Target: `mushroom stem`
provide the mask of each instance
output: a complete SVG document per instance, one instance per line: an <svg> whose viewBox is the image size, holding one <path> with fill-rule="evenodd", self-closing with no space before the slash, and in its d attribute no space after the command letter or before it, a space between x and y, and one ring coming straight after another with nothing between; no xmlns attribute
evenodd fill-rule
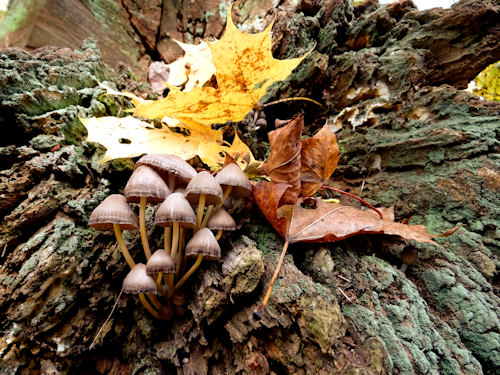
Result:
<svg viewBox="0 0 500 375"><path fill-rule="evenodd" d="M168 288L168 298L171 298L174 292L174 274L168 274L166 277L167 284Z"/></svg>
<svg viewBox="0 0 500 375"><path fill-rule="evenodd" d="M199 266L200 265L203 258L203 254L199 254L194 264L193 265L187 272L177 283L175 286L175 290L178 290L187 280L191 275Z"/></svg>
<svg viewBox="0 0 500 375"><path fill-rule="evenodd" d="M197 212L196 221L196 228L199 229L202 221L204 209L205 207L206 195L203 193L199 195L199 199Z"/></svg>
<svg viewBox="0 0 500 375"><path fill-rule="evenodd" d="M179 235L178 256L177 254L176 267L175 274L177 277L180 273L181 266L182 264L184 244L184 228L180 228Z"/></svg>
<svg viewBox="0 0 500 375"><path fill-rule="evenodd" d="M217 233L215 237L216 240L218 241L220 238L222 234L222 230L220 228L217 232Z"/></svg>
<svg viewBox="0 0 500 375"><path fill-rule="evenodd" d="M146 231L145 214L146 209L147 197L140 197L140 203L139 220L140 234L143 247L145 255L147 260L151 257L151 253L148 240Z"/></svg>
<svg viewBox="0 0 500 375"><path fill-rule="evenodd" d="M271 279L267 290L263 300L261 304L259 306L256 312L255 311L256 316L261 317L263 311L270 297L274 283L281 269L282 264L289 244L289 240L286 240L282 251L277 265L274 273Z"/></svg>
<svg viewBox="0 0 500 375"><path fill-rule="evenodd" d="M121 251L128 264L131 269L135 266L135 263L128 250L123 239L122 233L119 224L113 224L113 227L115 235Z"/></svg>
<svg viewBox="0 0 500 375"><path fill-rule="evenodd" d="M207 209L206 213L200 225L200 227L199 229L206 227L206 225L211 216L213 211L214 211L214 207L213 205L209 205Z"/></svg>
<svg viewBox="0 0 500 375"><path fill-rule="evenodd" d="M165 227L164 230L164 249L167 254L170 255L171 251L171 238L172 234L171 227Z"/></svg>
<svg viewBox="0 0 500 375"><path fill-rule="evenodd" d="M227 185L224 191L223 196L223 197L220 203L217 204L214 210L214 212L221 208L225 201L229 196L232 190L232 186L231 185Z"/></svg>
<svg viewBox="0 0 500 375"><path fill-rule="evenodd" d="M161 302L158 300L155 294L147 294L148 297L151 301L156 309L160 309L162 306Z"/></svg>
<svg viewBox="0 0 500 375"><path fill-rule="evenodd" d="M405 272L406 272L408 265L408 264L403 263L400 268L400 271L404 273Z"/></svg>
<svg viewBox="0 0 500 375"><path fill-rule="evenodd" d="M178 247L179 239L179 228L180 226L178 222L174 222L173 225L173 229L172 242L171 255L172 261L175 265L176 263L176 255Z"/></svg>
<svg viewBox="0 0 500 375"><path fill-rule="evenodd" d="M145 296L143 293L139 293L139 298L144 307L155 317L159 319L161 319L157 311L150 305Z"/></svg>
<svg viewBox="0 0 500 375"><path fill-rule="evenodd" d="M156 279L156 283L158 291L158 292L164 296L166 296L166 294L163 288L162 281L163 273L161 272L160 271Z"/></svg>

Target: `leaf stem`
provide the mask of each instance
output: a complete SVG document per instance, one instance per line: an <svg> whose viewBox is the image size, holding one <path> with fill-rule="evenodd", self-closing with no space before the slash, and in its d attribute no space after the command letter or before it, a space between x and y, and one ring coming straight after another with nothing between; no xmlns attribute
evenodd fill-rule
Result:
<svg viewBox="0 0 500 375"><path fill-rule="evenodd" d="M327 189L346 195L359 201L363 204L370 208L376 212L377 212L380 217L382 220L384 219L382 213L376 208L361 198L344 191L339 189L334 188L327 186L322 186L323 189Z"/></svg>
<svg viewBox="0 0 500 375"><path fill-rule="evenodd" d="M259 320L262 318L262 313L270 297L274 283L277 278L280 271L286 253L288 248L289 242L290 241L286 240L283 248L277 265L274 273L271 279L267 290L263 300L259 306L253 316Z"/></svg>

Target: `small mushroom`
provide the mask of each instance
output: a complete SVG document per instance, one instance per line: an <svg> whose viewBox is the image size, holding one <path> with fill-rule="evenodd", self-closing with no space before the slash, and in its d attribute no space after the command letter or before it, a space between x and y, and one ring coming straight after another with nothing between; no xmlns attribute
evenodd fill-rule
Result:
<svg viewBox="0 0 500 375"><path fill-rule="evenodd" d="M167 197L158 209L155 215L155 225L166 227L173 227L173 235L170 255L175 264L176 255L179 241L179 231L180 227L187 228L194 228L196 223L196 216L191 206L184 196L180 193L173 193ZM168 247L166 243L164 247Z"/></svg>
<svg viewBox="0 0 500 375"><path fill-rule="evenodd" d="M235 230L236 224L234 220L226 210L221 208L214 213L207 223L207 228L213 230L217 230L217 234L216 234L215 238L218 242L222 234L222 231L230 231Z"/></svg>
<svg viewBox="0 0 500 375"><path fill-rule="evenodd" d="M186 302L187 298L185 293L181 291L176 291L173 296L172 299L173 304L176 306L183 306Z"/></svg>
<svg viewBox="0 0 500 375"><path fill-rule="evenodd" d="M197 173L195 169L184 160L176 155L168 154L151 154L141 157L136 164L136 168L142 165L146 165L156 170L161 175L166 177L167 185L172 192L176 186L176 179L184 183L188 183Z"/></svg>
<svg viewBox="0 0 500 375"><path fill-rule="evenodd" d="M402 263L403 263L400 268L400 271L404 273L405 272L406 272L408 266L411 265L417 261L418 257L418 250L414 247L408 247L403 250L401 257Z"/></svg>
<svg viewBox="0 0 500 375"><path fill-rule="evenodd" d="M216 175L215 180L217 181L224 191L222 203L226 200L231 193L235 196L241 198L245 198L250 196L252 191L252 187L250 182L244 173L239 166L235 163L229 163Z"/></svg>
<svg viewBox="0 0 500 375"><path fill-rule="evenodd" d="M123 292L127 294L138 294L140 300L143 305L151 314L157 318L161 319L161 317L155 309L146 299L145 294L152 294L156 293L157 289L156 284L154 280L151 276L147 275L146 269L146 265L138 262L131 270L127 275L124 280L122 286Z"/></svg>
<svg viewBox="0 0 500 375"><path fill-rule="evenodd" d="M146 231L145 216L146 205L148 201L152 203L158 203L163 202L170 192L166 184L160 176L150 167L143 165L136 168L127 183L125 189L125 196L128 202L139 203L140 205L139 218L139 224L141 239L146 257L149 260L151 253Z"/></svg>
<svg viewBox="0 0 500 375"><path fill-rule="evenodd" d="M147 262L146 267L146 273L151 276L158 275L156 282L157 287L160 292L162 291L161 282L162 274L166 275L168 290L169 295L173 294L174 288L174 281L175 265L170 256L162 249L158 249L160 250L155 251Z"/></svg>
<svg viewBox="0 0 500 375"><path fill-rule="evenodd" d="M197 204L198 205L196 219L196 225L199 229L202 221L205 205L216 205L221 203L223 194L221 186L216 181L214 177L209 173L205 171L202 171L195 176L189 183L186 188L186 193L185 191L186 198L193 206Z"/></svg>
<svg viewBox="0 0 500 375"><path fill-rule="evenodd" d="M197 258L194 264L178 282L175 286L175 290L179 289L199 266L203 258L211 260L219 260L221 255L221 250L219 245L212 232L207 228L203 228L196 232L186 246L186 250L185 252L186 256L196 256Z"/></svg>
<svg viewBox="0 0 500 375"><path fill-rule="evenodd" d="M130 268L134 268L135 264L128 250L123 239L122 230L137 230L138 226L138 220L137 216L127 202L124 196L117 194L112 194L102 201L94 210L91 214L88 222L89 226L99 230L114 230L115 235L120 248Z"/></svg>

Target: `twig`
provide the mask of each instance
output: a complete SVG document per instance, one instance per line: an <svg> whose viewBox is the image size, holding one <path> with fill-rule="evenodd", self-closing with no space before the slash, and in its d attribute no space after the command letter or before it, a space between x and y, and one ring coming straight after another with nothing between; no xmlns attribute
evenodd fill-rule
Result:
<svg viewBox="0 0 500 375"><path fill-rule="evenodd" d="M89 350L93 349L97 340L98 337L104 327L111 317L118 303L120 298L123 291L123 288L122 288L119 294L111 311L104 323L101 326L99 330L93 340L89 348Z"/></svg>
<svg viewBox="0 0 500 375"><path fill-rule="evenodd" d="M350 302L354 304L354 303L346 293L339 287L338 288L338 289L346 299Z"/></svg>
<svg viewBox="0 0 500 375"><path fill-rule="evenodd" d="M350 280L346 278L341 275L337 275L337 277L345 281L350 283Z"/></svg>

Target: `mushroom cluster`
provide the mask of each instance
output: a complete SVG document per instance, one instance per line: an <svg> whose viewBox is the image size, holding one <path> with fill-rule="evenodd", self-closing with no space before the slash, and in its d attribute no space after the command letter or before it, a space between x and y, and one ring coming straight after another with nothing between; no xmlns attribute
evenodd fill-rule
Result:
<svg viewBox="0 0 500 375"><path fill-rule="evenodd" d="M91 213L88 224L99 230L113 230L122 253L131 270L123 282L123 293L139 294L139 299L146 309L156 318L165 320L177 315L183 315L186 297L181 288L204 260L218 260L221 256L221 250L218 242L223 231L235 230L235 222L223 206L230 195L236 198L247 198L251 193L251 184L239 166L234 163L227 164L215 177L207 171L197 172L191 165L176 155L162 154L152 154L141 157L135 165L134 171L124 189L124 195L114 194L109 196ZM145 214L148 203L156 208L153 224L163 227L164 249L158 249L152 253L147 235ZM135 263L127 248L122 236L122 230L138 230L139 231L146 263ZM139 215L136 214L131 204L139 204Z"/></svg>

